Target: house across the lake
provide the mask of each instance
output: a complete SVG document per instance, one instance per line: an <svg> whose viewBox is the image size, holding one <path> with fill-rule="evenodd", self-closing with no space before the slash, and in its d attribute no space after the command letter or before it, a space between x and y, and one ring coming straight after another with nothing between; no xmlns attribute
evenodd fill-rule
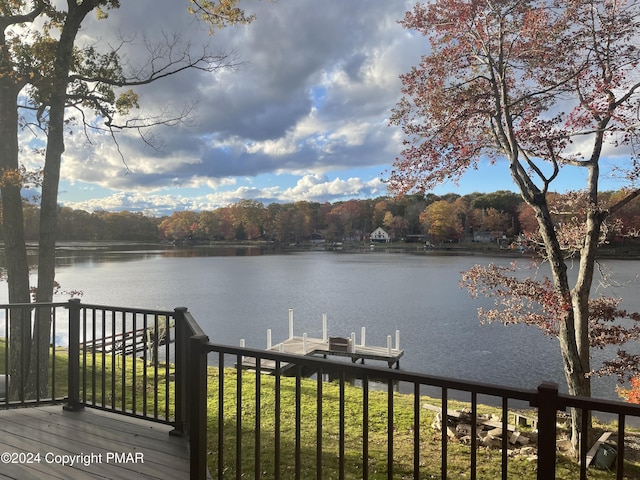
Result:
<svg viewBox="0 0 640 480"><path fill-rule="evenodd" d="M390 241L390 234L383 229L384 228L378 227L370 234L370 240L373 242L380 242L389 243Z"/></svg>
<svg viewBox="0 0 640 480"><path fill-rule="evenodd" d="M309 241L310 239L310 243L315 244L322 244L326 242L325 238L321 232L314 231L311 235Z"/></svg>

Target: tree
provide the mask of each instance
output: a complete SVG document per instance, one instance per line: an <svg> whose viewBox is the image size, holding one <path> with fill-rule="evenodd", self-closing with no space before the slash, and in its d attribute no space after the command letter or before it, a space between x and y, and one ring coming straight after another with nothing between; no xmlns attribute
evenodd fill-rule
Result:
<svg viewBox="0 0 640 480"><path fill-rule="evenodd" d="M265 210L263 203L253 200L242 200L238 203L233 205L232 209L236 218L236 232L241 232L242 239L236 235L236 239L241 240L254 240L260 238L263 234Z"/></svg>
<svg viewBox="0 0 640 480"><path fill-rule="evenodd" d="M362 237L365 233L369 233L369 223L372 212L366 212L370 215L363 214L364 207L358 200L347 200L349 201L337 203L332 209L332 213L338 216L342 224L342 232L348 240L356 240Z"/></svg>
<svg viewBox="0 0 640 480"><path fill-rule="evenodd" d="M640 51L637 47L637 26L640 19L640 3L621 0L483 0L477 1L437 0L427 5L419 4L403 18L403 25L428 37L432 48L410 72L402 76L404 97L394 109L391 123L402 127L406 137L402 157L396 160L389 184L398 192L427 189L445 180L458 180L468 168L477 168L485 157L495 164L505 161L523 199L535 211L543 257L552 272L549 284L539 284L552 320L559 341L569 393L590 396L590 321L597 306L589 298L595 268L596 252L609 217L640 194L635 184L640 174L640 162L633 149L640 130L637 117L640 83L637 73ZM573 216L579 222L568 233L554 223L548 199L550 188L566 168L584 171L586 179ZM525 318L527 303L522 301L521 284L512 284L504 273L487 268L467 277L469 287L494 295L505 295L504 283L511 284L511 307L505 307L503 321ZM602 205L599 193L602 159L614 148L618 175L627 178L630 188L614 204ZM576 281L570 282L567 272L567 256L580 256ZM580 423L575 411L572 436L575 447L579 435Z"/></svg>
<svg viewBox="0 0 640 480"><path fill-rule="evenodd" d="M625 205L622 209L618 210L614 216L620 221L622 228L622 234L626 237L638 237L640 233L640 200L637 199ZM615 202L618 199L623 197L626 193L624 192L613 192L611 201Z"/></svg>
<svg viewBox="0 0 640 480"><path fill-rule="evenodd" d="M512 229L512 218L506 213L497 210L493 208L490 208L483 211L483 228L486 230L498 232L506 232Z"/></svg>
<svg viewBox="0 0 640 480"><path fill-rule="evenodd" d="M139 97L130 88L147 84L188 69L211 71L228 64L227 56L212 55L205 49L198 55L171 39L165 47L150 48L149 68L127 73L122 65L118 46L111 47L108 42L80 44L77 35L89 14L94 13L101 19L107 19L109 10L121 7L119 0L93 0L58 2L46 0L0 0L0 191L3 207L3 228L7 261L7 277L10 303L28 303L30 299L29 267L27 262L21 193L25 178L19 164L19 128L26 124L47 134L41 182L38 250L39 255L37 284L35 292L37 302L52 301L55 282L55 248L58 207L57 202L61 160L64 149L65 128L72 120L68 114L69 109L74 109L84 121L83 130L88 133L92 128L109 131L114 136L116 130L128 128L140 130L153 124L175 123L183 118L182 112L173 118L150 118L139 120L128 117L129 112L138 106ZM48 353L51 316L40 309L32 328L30 319L20 318L27 310L13 309L10 330L10 364L12 379L9 395L14 398L19 391L33 396L35 379L39 377L43 395L47 390ZM248 23L250 19L237 7L237 0L225 0L218 3L205 0L190 0L190 12L210 24L212 30L236 23ZM104 122L99 126L87 119L95 115ZM29 365L22 365L23 357Z"/></svg>
<svg viewBox="0 0 640 480"><path fill-rule="evenodd" d="M507 232L507 234L512 235L518 231L516 225L518 214L518 206L523 203L521 197L513 192L501 190L492 193L484 194L478 196L472 200L471 205L474 208L483 210L485 213L485 224L484 228L487 230L501 230Z"/></svg>
<svg viewBox="0 0 640 480"><path fill-rule="evenodd" d="M198 220L198 225L196 230L196 234L199 238L203 238L211 241L220 238L221 234L220 222L220 216L218 210L214 211L204 211L200 212Z"/></svg>
<svg viewBox="0 0 640 480"><path fill-rule="evenodd" d="M384 218L388 208L386 200L380 200L375 203L372 218L372 226L374 229L383 225Z"/></svg>
<svg viewBox="0 0 640 480"><path fill-rule="evenodd" d="M383 224L384 228L388 230L390 236L392 241L400 238L407 229L407 223L403 217L399 215L393 215L389 210L385 215L383 220Z"/></svg>
<svg viewBox="0 0 640 480"><path fill-rule="evenodd" d="M527 203L522 203L518 209L518 222L520 226L521 233L529 234L529 235L538 230L538 224L535 216L535 212Z"/></svg>
<svg viewBox="0 0 640 480"><path fill-rule="evenodd" d="M158 228L162 239L174 242L180 242L191 241L198 230L199 222L199 214L191 211L179 211L173 213L171 216L166 218L160 223Z"/></svg>
<svg viewBox="0 0 640 480"><path fill-rule="evenodd" d="M444 200L440 200L431 204L425 208L420 217L421 222L426 233L434 242L442 242L450 240L459 240L463 232L463 225L456 211L456 207L455 203L450 203Z"/></svg>

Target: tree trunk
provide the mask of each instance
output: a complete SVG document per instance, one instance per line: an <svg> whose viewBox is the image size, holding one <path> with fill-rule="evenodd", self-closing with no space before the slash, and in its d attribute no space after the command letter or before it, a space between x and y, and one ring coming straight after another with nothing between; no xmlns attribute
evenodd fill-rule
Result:
<svg viewBox="0 0 640 480"><path fill-rule="evenodd" d="M550 265L553 282L561 299L561 307L560 316L564 310L564 318L558 318L558 337L568 391L572 395L591 397L591 387L589 375L590 369L590 358L588 334L589 324L589 309L588 302L593 273L593 265L599 229L594 233L595 225L591 224L591 233L585 241L578 279L574 288L570 288L567 273L567 267L558 240L548 207L546 199L534 206L545 246L547 259ZM571 440L574 450L577 454L581 441L591 441L591 416L588 412L587 430L583 432L582 421L583 412L572 408L572 431Z"/></svg>
<svg viewBox="0 0 640 480"><path fill-rule="evenodd" d="M23 212L20 180L17 176L19 164L18 155L18 132L17 95L20 88L11 82L9 76L3 77L0 73L0 173L2 177L0 184L0 193L2 200L2 216L5 252L7 267L8 297L10 303L30 303L29 268L25 242ZM25 380L23 360L29 358L31 333L30 310L22 308L10 309L9 345L10 349L8 373L11 377L9 389L9 399L17 399L21 397Z"/></svg>
<svg viewBox="0 0 640 480"><path fill-rule="evenodd" d="M37 296L37 302L52 302L55 283L55 261L57 214L58 210L57 201L61 159L64 148L62 129L64 121L56 121L59 116L64 117L64 98L62 108L51 108L42 192L39 231L39 242ZM48 397L49 359L49 349L51 341L51 324L52 314L51 309L39 308L36 313L33 332L33 339L34 347L31 352L28 388L34 392L37 388L41 397Z"/></svg>
<svg viewBox="0 0 640 480"><path fill-rule="evenodd" d="M56 53L56 60L49 100L49 118L40 214L37 298L38 302L52 302L55 282L55 256L58 207L57 203L62 155L64 151L64 123L69 73L72 67L72 56L76 35L85 17L95 6L95 1L85 1L78 5L74 2L69 2L69 11L61 34ZM51 311L47 309L39 309L34 324L33 340L35 347L32 351L29 373L29 384L32 389L36 388L35 382L38 378L40 396L47 396L48 392L49 348L51 340Z"/></svg>

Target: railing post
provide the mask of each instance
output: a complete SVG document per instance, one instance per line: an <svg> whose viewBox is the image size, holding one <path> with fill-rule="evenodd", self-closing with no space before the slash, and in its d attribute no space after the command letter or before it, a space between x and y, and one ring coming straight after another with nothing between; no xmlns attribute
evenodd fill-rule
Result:
<svg viewBox="0 0 640 480"><path fill-rule="evenodd" d="M188 366L189 430L190 462L190 478L205 480L207 476L207 387L207 351L202 347L208 340L207 335L194 335L188 339L189 362Z"/></svg>
<svg viewBox="0 0 640 480"><path fill-rule="evenodd" d="M537 402L538 414L538 443L537 480L555 480L556 476L556 445L557 433L556 429L557 413L559 405L558 398L558 384L551 382L544 382L538 386Z"/></svg>
<svg viewBox="0 0 640 480"><path fill-rule="evenodd" d="M177 436L183 436L187 421L186 412L186 401L187 395L186 391L187 385L186 379L187 371L187 332L185 314L187 311L187 307L179 307L174 309L175 327L175 392L174 429L170 431L170 435Z"/></svg>
<svg viewBox="0 0 640 480"><path fill-rule="evenodd" d="M80 401L80 312L81 310L80 299L69 299L68 303L69 315L69 345L68 368L68 399L66 404L63 409L69 411L77 411L81 410L85 407Z"/></svg>

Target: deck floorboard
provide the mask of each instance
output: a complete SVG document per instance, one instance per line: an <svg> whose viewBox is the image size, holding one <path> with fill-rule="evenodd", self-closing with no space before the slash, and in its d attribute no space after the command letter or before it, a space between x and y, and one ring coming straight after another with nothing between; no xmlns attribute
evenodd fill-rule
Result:
<svg viewBox="0 0 640 480"><path fill-rule="evenodd" d="M23 480L47 478L59 479L185 479L189 478L188 448L185 439L169 436L170 426L88 408L80 412L66 412L59 406L53 406L0 410L0 452L38 454L41 461L28 464L1 463L0 480L10 479ZM81 456L76 460L84 460L72 466L60 464L57 455ZM106 454L126 454L123 462Z"/></svg>

